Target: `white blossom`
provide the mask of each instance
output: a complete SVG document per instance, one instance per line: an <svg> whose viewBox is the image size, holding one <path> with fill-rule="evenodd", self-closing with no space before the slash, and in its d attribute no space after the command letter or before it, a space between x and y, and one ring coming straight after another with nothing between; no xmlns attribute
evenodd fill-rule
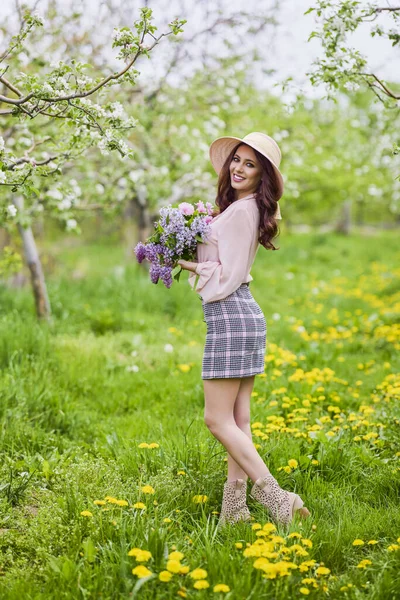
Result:
<svg viewBox="0 0 400 600"><path fill-rule="evenodd" d="M15 217L17 213L17 209L14 204L9 204L6 209L9 217Z"/></svg>
<svg viewBox="0 0 400 600"><path fill-rule="evenodd" d="M6 174L4 172L0 170L0 184L2 184L6 182Z"/></svg>
<svg viewBox="0 0 400 600"><path fill-rule="evenodd" d="M61 202L59 202L57 206L59 210L67 210L71 208L72 204L71 200L67 197L68 198L64 198Z"/></svg>
<svg viewBox="0 0 400 600"><path fill-rule="evenodd" d="M173 351L174 349L172 345L168 343L164 346L164 351L168 353L174 352Z"/></svg>
<svg viewBox="0 0 400 600"><path fill-rule="evenodd" d="M77 225L77 221L74 219L68 219L66 222L66 227L67 231L70 231L76 229Z"/></svg>
<svg viewBox="0 0 400 600"><path fill-rule="evenodd" d="M0 136L0 152L2 152L3 151L5 147L5 143L3 138L4 137Z"/></svg>
<svg viewBox="0 0 400 600"><path fill-rule="evenodd" d="M54 190L50 190L47 192L47 196L55 200L62 200L63 198L63 194L57 189L52 189Z"/></svg>

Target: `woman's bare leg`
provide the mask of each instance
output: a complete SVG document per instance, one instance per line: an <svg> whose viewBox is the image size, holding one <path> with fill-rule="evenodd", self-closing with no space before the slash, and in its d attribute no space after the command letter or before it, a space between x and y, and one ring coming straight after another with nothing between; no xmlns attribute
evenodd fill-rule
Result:
<svg viewBox="0 0 400 600"><path fill-rule="evenodd" d="M222 378L218 379L203 380L205 400L204 420L211 433L220 441L237 464L250 478L254 482L259 478L269 474L269 470L255 448L251 439L238 426L234 417L234 406L241 384L241 378Z"/></svg>
<svg viewBox="0 0 400 600"><path fill-rule="evenodd" d="M255 376L251 376L242 378L234 406L234 418L237 425L249 438L252 442L252 433L250 423L250 405L251 395L254 385ZM239 478L242 479L247 480L247 475L245 472L228 452L228 472L227 477L228 481L234 481Z"/></svg>

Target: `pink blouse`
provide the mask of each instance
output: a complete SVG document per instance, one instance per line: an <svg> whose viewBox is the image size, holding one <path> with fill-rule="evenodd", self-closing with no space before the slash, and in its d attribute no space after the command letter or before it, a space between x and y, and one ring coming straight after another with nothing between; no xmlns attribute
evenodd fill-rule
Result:
<svg viewBox="0 0 400 600"><path fill-rule="evenodd" d="M253 280L250 271L259 247L258 237L260 216L254 193L235 201L211 221L211 233L206 243L197 243L196 257L198 261L195 273L191 273L188 280L193 290L197 274L199 276L195 292L201 292L200 296L205 303L223 299L232 293L242 284ZM281 218L278 202L278 209L275 215L276 218Z"/></svg>

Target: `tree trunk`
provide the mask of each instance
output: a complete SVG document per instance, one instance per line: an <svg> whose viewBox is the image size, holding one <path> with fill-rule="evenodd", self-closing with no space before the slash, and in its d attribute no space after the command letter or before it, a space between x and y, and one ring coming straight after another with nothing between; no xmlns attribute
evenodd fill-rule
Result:
<svg viewBox="0 0 400 600"><path fill-rule="evenodd" d="M351 211L351 200L349 199L344 201L342 207L342 211L341 216L338 221L336 225L335 230L337 233L341 233L345 235L350 235L351 217L350 219Z"/></svg>
<svg viewBox="0 0 400 600"><path fill-rule="evenodd" d="M127 255L132 258L133 252L133 247L140 241L144 242L153 232L153 227L152 216L149 212L147 201L147 189L141 186L137 187L135 195L130 199L124 212L124 221L123 232Z"/></svg>
<svg viewBox="0 0 400 600"><path fill-rule="evenodd" d="M18 229L22 239L26 262L30 271L32 288L34 296L36 311L38 318L49 319L51 310L42 267L33 233L30 227L26 228L18 223ZM12 199L19 212L22 212L24 206L23 197L19 196Z"/></svg>

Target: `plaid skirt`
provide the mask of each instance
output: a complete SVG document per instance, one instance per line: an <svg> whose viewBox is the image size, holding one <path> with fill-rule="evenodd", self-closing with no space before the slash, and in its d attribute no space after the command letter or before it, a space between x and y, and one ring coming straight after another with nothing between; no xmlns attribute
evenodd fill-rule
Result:
<svg viewBox="0 0 400 600"><path fill-rule="evenodd" d="M206 338L202 363L201 379L228 378L241 378L264 373L264 359L266 348L266 340L267 328L264 315L260 307L251 294L248 284L243 283L237 290L222 300L205 303L202 301L204 320L207 326Z"/></svg>

